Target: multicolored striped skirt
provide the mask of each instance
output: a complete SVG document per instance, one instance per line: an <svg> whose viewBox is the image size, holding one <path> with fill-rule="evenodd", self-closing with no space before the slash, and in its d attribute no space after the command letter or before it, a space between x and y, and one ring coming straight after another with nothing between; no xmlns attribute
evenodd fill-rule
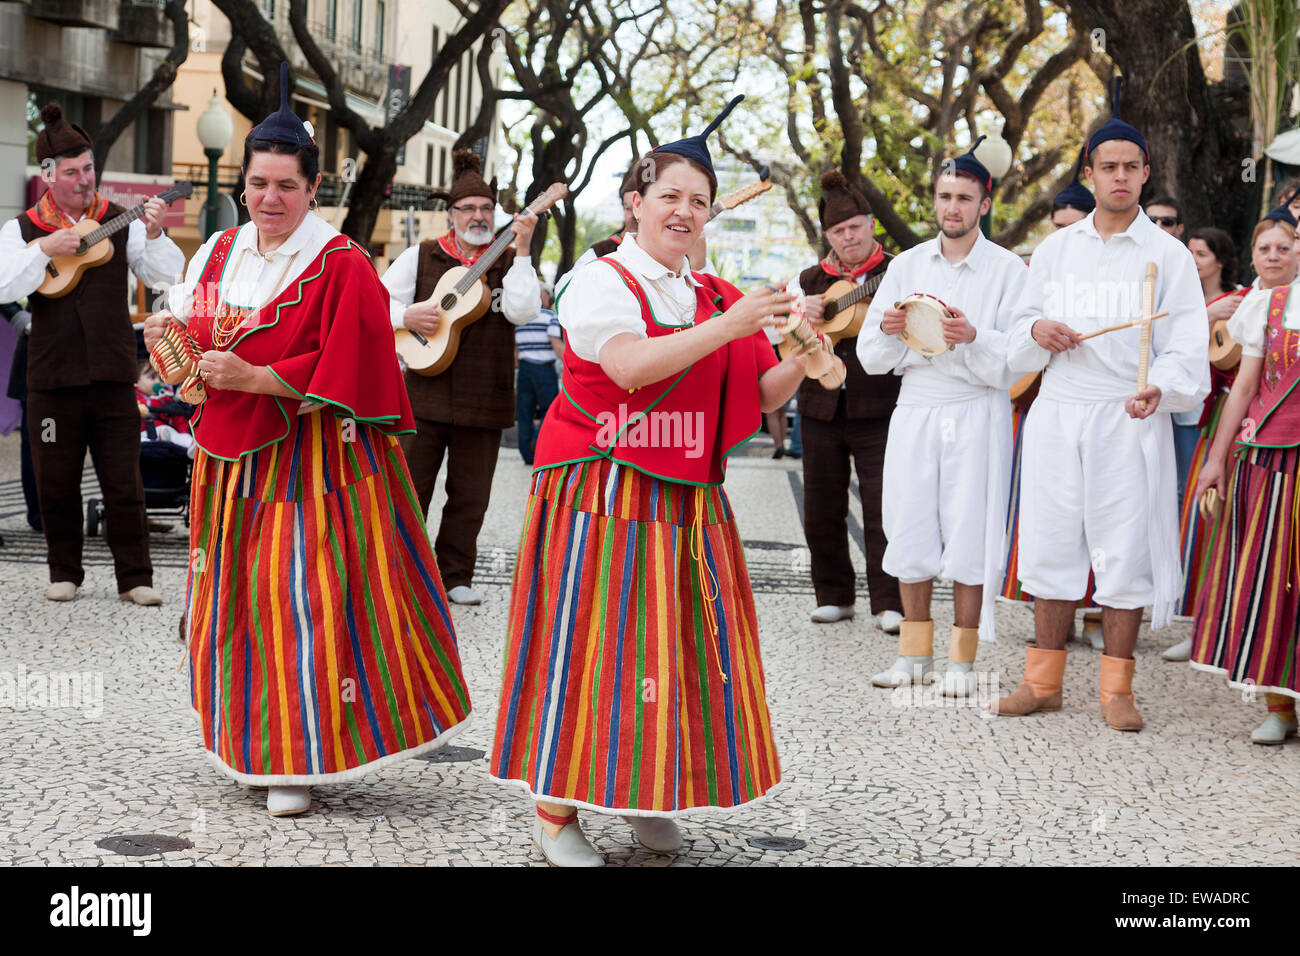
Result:
<svg viewBox="0 0 1300 956"><path fill-rule="evenodd" d="M1189 615L1195 614L1201 587L1209 568L1211 552L1207 546L1210 536L1206 521L1200 517L1199 504L1193 492L1208 454L1219 419L1227 400L1228 392L1221 392L1215 401L1208 424L1202 430L1193 454L1185 486L1186 490L1180 513L1180 531L1181 565L1184 576L1184 591L1178 614Z"/></svg>
<svg viewBox="0 0 1300 956"><path fill-rule="evenodd" d="M1190 666L1226 676L1231 687L1300 697L1300 685L1297 681L1297 636L1300 631L1300 495L1297 488L1300 449L1251 449L1236 463L1220 520L1208 529L1208 571L1199 596Z"/></svg>
<svg viewBox="0 0 1300 956"><path fill-rule="evenodd" d="M404 458L395 439L375 427L320 411L299 416L285 439L231 462L197 452L191 495L191 562L187 592L191 700L199 717L204 746L220 769L240 782L267 785L302 785L348 781L393 761L436 748L462 728L471 711L447 603Z"/></svg>
<svg viewBox="0 0 1300 956"><path fill-rule="evenodd" d="M781 779L771 731L753 600L742 546L727 497L720 487L695 487L651 478L631 468L600 460L540 470L534 474L515 570L500 706L491 764L492 776L522 785L539 800L628 814L671 817L689 812L733 808L765 796Z"/></svg>

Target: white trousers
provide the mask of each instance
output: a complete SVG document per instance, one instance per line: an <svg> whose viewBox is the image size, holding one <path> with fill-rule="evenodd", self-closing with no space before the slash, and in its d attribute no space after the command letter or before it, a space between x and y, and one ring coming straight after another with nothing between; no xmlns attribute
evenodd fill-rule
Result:
<svg viewBox="0 0 1300 956"><path fill-rule="evenodd" d="M888 542L881 565L885 571L904 583L918 583L942 576L967 585L983 585L986 571L985 537L991 426L988 402L979 399L940 406L899 406L892 412L883 467L883 529Z"/></svg>
<svg viewBox="0 0 1300 956"><path fill-rule="evenodd" d="M1177 565L1177 529L1172 440L1166 414L1160 413L1140 422L1130 418L1119 401L1085 404L1059 402L1039 396L1028 414L1024 432L1020 508L1020 579L1025 590L1043 599L1075 601L1084 595L1090 566L1095 576L1094 599L1099 605L1132 610L1157 603L1156 577L1168 574L1168 561Z"/></svg>

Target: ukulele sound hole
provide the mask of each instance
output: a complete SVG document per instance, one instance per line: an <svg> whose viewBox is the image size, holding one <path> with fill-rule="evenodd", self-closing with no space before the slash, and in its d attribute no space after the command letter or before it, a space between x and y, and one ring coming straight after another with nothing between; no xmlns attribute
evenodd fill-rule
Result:
<svg viewBox="0 0 1300 956"><path fill-rule="evenodd" d="M456 304L458 298L453 294L446 294L440 302L440 309L445 312L452 310Z"/></svg>

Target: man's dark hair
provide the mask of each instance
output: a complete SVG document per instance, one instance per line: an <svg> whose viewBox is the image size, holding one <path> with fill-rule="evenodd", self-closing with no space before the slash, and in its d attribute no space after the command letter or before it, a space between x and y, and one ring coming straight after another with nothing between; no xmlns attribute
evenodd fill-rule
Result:
<svg viewBox="0 0 1300 956"><path fill-rule="evenodd" d="M1178 201L1172 196L1165 195L1150 200L1145 204L1147 208L1154 206L1166 206L1174 209L1176 217L1179 223L1183 222L1183 217L1181 207Z"/></svg>
<svg viewBox="0 0 1300 956"><path fill-rule="evenodd" d="M940 178L949 173L955 176L966 178L976 183L980 190L980 201L991 196L991 192L983 181L977 177L961 169L953 168L946 165L941 170L939 176L934 181L932 190L937 190Z"/></svg>

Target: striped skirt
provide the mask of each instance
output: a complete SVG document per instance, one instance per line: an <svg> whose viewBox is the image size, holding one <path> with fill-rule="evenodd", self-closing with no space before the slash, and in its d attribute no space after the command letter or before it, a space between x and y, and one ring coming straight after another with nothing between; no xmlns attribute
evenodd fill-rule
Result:
<svg viewBox="0 0 1300 956"><path fill-rule="evenodd" d="M1209 451L1219 419L1227 400L1228 392L1221 392L1213 407L1210 420L1202 430L1193 454L1185 485L1186 489L1180 515L1180 545L1181 565L1184 576L1184 591L1178 613L1193 616L1197 607L1200 589L1208 571L1211 554L1208 544L1210 531L1205 520L1200 517L1199 504L1194 495L1194 490Z"/></svg>
<svg viewBox="0 0 1300 956"><path fill-rule="evenodd" d="M1208 530L1208 570L1199 595L1191 659L1194 668L1228 676L1231 687L1300 697L1300 685L1297 681L1297 634L1300 628L1300 499L1297 488L1297 470L1300 465L1300 449L1252 449L1236 464L1219 522Z"/></svg>
<svg viewBox="0 0 1300 956"><path fill-rule="evenodd" d="M398 440L372 427L323 410L298 417L288 437L231 463L197 452L191 494L191 558L187 596L191 697L207 752L221 770L242 783L298 785L348 781L392 762L439 746L462 728L471 711L448 606Z"/></svg>
<svg viewBox="0 0 1300 956"><path fill-rule="evenodd" d="M538 799L605 811L668 817L695 811L732 808L764 796L781 780L769 719L755 612L741 541L724 491L666 482L603 460L540 470L533 477L514 578L500 705L490 773L497 778L524 785Z"/></svg>

